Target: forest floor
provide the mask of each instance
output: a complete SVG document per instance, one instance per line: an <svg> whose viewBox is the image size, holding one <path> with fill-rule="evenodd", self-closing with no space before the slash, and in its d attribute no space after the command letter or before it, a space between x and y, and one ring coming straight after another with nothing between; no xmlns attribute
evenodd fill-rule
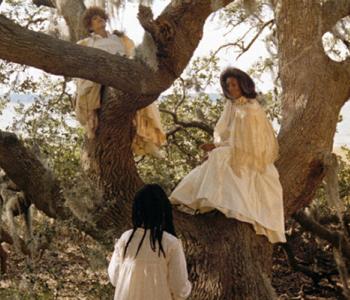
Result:
<svg viewBox="0 0 350 300"><path fill-rule="evenodd" d="M46 249L36 255L31 262L12 247L5 245L6 249L9 254L7 274L0 276L0 299L4 300L49 299L113 299L113 287L109 284L106 271L108 260L113 249L107 251L87 235L81 233L68 224L58 221L50 220L35 226L37 238L44 240L43 236L48 240ZM319 242L309 237L303 232L293 229L292 239L291 243L293 254L298 264L312 271L313 275L318 274L316 282L303 273L293 271L289 265L287 257L281 246L276 246L274 253L273 278L273 285L280 299L341 299L338 275L331 274L336 270L332 251L326 247L321 248Z"/></svg>

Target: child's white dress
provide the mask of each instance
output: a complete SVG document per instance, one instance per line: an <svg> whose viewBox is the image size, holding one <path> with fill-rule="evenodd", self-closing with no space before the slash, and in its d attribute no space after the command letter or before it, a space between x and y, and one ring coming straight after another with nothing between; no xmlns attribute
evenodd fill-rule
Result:
<svg viewBox="0 0 350 300"><path fill-rule="evenodd" d="M133 230L126 231L115 244L115 248L108 269L110 281L115 287L115 291L114 300L175 300L186 299L189 295L191 291L191 284L188 279L186 263L181 241L172 235L165 232L163 233L162 244L166 257L161 253L159 257L157 249L155 253L151 248L149 235L151 231L147 230L142 246L136 258L135 257L136 252L145 230L140 228L136 231L128 247L124 260L123 255L126 244ZM159 242L156 242L157 247Z"/></svg>
<svg viewBox="0 0 350 300"><path fill-rule="evenodd" d="M216 148L209 153L207 161L194 169L183 179L170 196L171 201L175 204L180 204L184 211L192 213L204 213L214 209L221 211L228 217L252 224L257 234L264 234L271 243L280 242L285 242L285 235L282 188L279 179L279 174L273 163L278 158L278 144L272 127L265 113L256 100L242 97L233 102L228 101L214 131L214 140Z"/></svg>

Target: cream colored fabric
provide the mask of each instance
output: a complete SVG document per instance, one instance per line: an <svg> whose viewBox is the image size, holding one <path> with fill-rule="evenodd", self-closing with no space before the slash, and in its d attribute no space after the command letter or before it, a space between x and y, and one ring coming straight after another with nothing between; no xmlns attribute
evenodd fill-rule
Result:
<svg viewBox="0 0 350 300"><path fill-rule="evenodd" d="M100 107L101 100L100 97L101 85L89 80L79 78L76 80L77 90L76 95L75 110L77 119L86 130L87 137L91 139L94 138L98 123L97 111ZM77 44L84 46L97 48L108 52L112 54L118 53L123 56L126 52L122 40L115 35L108 33L107 38L104 38L99 35L92 33L90 37L84 39L77 42Z"/></svg>
<svg viewBox="0 0 350 300"><path fill-rule="evenodd" d="M172 202L180 205L187 212L194 213L198 212L203 213L217 208L228 217L252 224L257 234L265 234L271 243L284 242L285 238L282 188L279 179L279 175L273 163L278 155L278 145L271 125L262 109L256 100L240 99L234 103L228 101L214 131L214 141L217 147L209 153L208 160L193 170L183 179L170 196Z"/></svg>
<svg viewBox="0 0 350 300"><path fill-rule="evenodd" d="M108 272L110 281L115 288L114 300L178 300L188 298L191 292L191 283L189 282L185 258L183 248L180 240L170 234L163 232L162 245L166 255L165 258L162 254L158 257L158 246L155 253L151 248L149 236L149 231L147 231L141 248L136 258L135 257L136 251L144 233L144 229L137 229L129 245L125 258L123 256L125 246L133 230L126 231L117 242L108 268Z"/></svg>
<svg viewBox="0 0 350 300"><path fill-rule="evenodd" d="M159 149L166 141L166 136L162 128L159 112L156 105L153 103L147 107L137 111L134 123L136 130L136 134L132 145L132 149L136 155L150 154L157 157L161 157ZM77 79L77 92L75 108L76 115L78 120L85 129L88 138L94 138L98 123L97 111L100 107L101 100L100 97L101 85L91 81L83 79ZM103 38L97 34L93 34L89 37L78 42L80 45L97 48L104 50L112 54L118 53L122 55L126 55L131 58L134 56L134 52L135 46L132 40L126 36L119 37L109 33L107 38Z"/></svg>
<svg viewBox="0 0 350 300"><path fill-rule="evenodd" d="M134 124L136 128L136 134L133 141L132 148L136 155L153 154L152 155L160 158L159 149L166 141L166 137L165 133L162 128L159 111L155 104L153 102L152 104L142 109L137 111L134 121Z"/></svg>
<svg viewBox="0 0 350 300"><path fill-rule="evenodd" d="M278 144L271 124L266 117L265 113L255 99L248 102L248 98L242 97L236 100L237 105L233 105L231 101L227 102L224 111L215 128L214 133L214 143L219 144L225 140L232 148L232 161L231 165L238 176L240 173L240 168L244 166L263 172L267 166L275 161L278 157ZM236 130L231 130L233 128Z"/></svg>

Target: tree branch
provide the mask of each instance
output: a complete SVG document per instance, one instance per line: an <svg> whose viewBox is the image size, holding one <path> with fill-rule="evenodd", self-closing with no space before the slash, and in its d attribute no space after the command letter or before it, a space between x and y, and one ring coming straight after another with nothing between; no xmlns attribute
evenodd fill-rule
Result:
<svg viewBox="0 0 350 300"><path fill-rule="evenodd" d="M83 78L113 87L129 94L152 96L152 101L163 91L168 88L181 73L188 63L202 36L203 26L206 19L212 12L233 1L226 0L220 1L220 5L212 8L211 1L203 0L194 0L192 1L182 1L172 2L154 22L157 26L158 30L154 38L159 42L158 49L162 50L166 55L159 58L159 67L157 72L153 72L144 64L138 63L134 60L125 59L117 55L112 55L98 49L89 49L58 40L41 33L26 30L3 16L0 16L0 58L14 62L35 67L56 75L60 75ZM55 1L62 6L67 0ZM173 36L166 38L170 30ZM169 30L169 26L174 29Z"/></svg>
<svg viewBox="0 0 350 300"><path fill-rule="evenodd" d="M76 45L65 41L59 40L45 34L25 29L3 16L0 16L0 58L17 63L35 67L56 75L62 75L70 77L76 77L88 79L105 85L113 87L130 94L158 95L164 88L147 66L137 62L118 55L113 55L98 49Z"/></svg>
<svg viewBox="0 0 350 300"><path fill-rule="evenodd" d="M45 6L57 9L58 14L62 16L65 20L68 27L71 41L75 42L82 38L88 34L87 30L83 26L81 20L81 16L82 16L86 8L82 0L33 0L33 4L40 6Z"/></svg>
<svg viewBox="0 0 350 300"><path fill-rule="evenodd" d="M329 230L325 227L318 223L311 217L307 215L302 211L300 211L293 214L293 218L306 230L327 241L334 247L338 249L348 258L350 258L350 245L348 241L342 233L338 232Z"/></svg>
<svg viewBox="0 0 350 300"><path fill-rule="evenodd" d="M172 1L158 17L154 20L151 12L146 8L141 6L139 16L140 23L148 33L152 36L157 48L157 56L159 69L164 73L168 73L170 78L167 80L172 80L180 76L183 70L187 65L190 60L202 37L204 24L207 18L210 14L234 1L230 0L215 1L216 5L211 4L214 1L199 0L186 1L182 0L180 1Z"/></svg>
<svg viewBox="0 0 350 300"><path fill-rule="evenodd" d="M350 15L350 1L346 0L328 0L323 4L322 9L323 28L323 32L331 31L331 30L336 23L341 19L349 15Z"/></svg>
<svg viewBox="0 0 350 300"><path fill-rule="evenodd" d="M48 7L55 8L54 4L52 0L33 0L33 4L35 4L37 6L44 6Z"/></svg>
<svg viewBox="0 0 350 300"><path fill-rule="evenodd" d="M207 124L202 122L196 121L188 121L188 122L181 120L179 120L177 114L171 111L164 109L160 108L159 110L164 113L171 115L173 120L175 124L182 126L180 127L189 128L197 128L202 130L206 132L210 135L213 135L213 128ZM175 132L179 130L175 128Z"/></svg>
<svg viewBox="0 0 350 300"><path fill-rule="evenodd" d="M22 143L14 133L5 132L0 130L0 166L10 178L25 195L27 200L48 216L54 218L65 220L69 219L78 229L87 233L103 244L107 244L111 242L105 240L105 231L99 231L94 224L89 223L76 217L66 205L66 200L63 195L59 181L55 178L51 171L45 168L39 159L29 150Z"/></svg>
<svg viewBox="0 0 350 300"><path fill-rule="evenodd" d="M243 46L242 48L242 52L237 56L236 60L238 60L243 54L249 50L254 43L264 30L266 27L274 23L274 19L272 19L263 24L263 25L251 40L248 44L247 46Z"/></svg>
<svg viewBox="0 0 350 300"><path fill-rule="evenodd" d="M64 202L58 182L53 177L50 171L46 169L33 153L29 152L24 146L22 142L18 139L16 135L8 132L0 131L0 166L10 178L25 194L30 203L36 204L34 205L50 217L56 217L60 215L65 218L67 214L66 208L64 208Z"/></svg>
<svg viewBox="0 0 350 300"><path fill-rule="evenodd" d="M338 274L338 272L333 270L329 271L326 273L316 272L311 269L313 268L309 268L299 263L297 259L296 259L291 246L289 242L281 244L281 246L284 250L287 256L290 267L296 272L301 272L312 279L316 285L317 284L324 278L327 277L327 278L331 275Z"/></svg>

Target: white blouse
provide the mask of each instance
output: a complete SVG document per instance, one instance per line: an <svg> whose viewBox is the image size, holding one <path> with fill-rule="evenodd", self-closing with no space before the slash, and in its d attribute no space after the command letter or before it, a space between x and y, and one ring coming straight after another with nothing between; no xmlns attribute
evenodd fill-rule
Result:
<svg viewBox="0 0 350 300"><path fill-rule="evenodd" d="M107 33L107 37L103 37L97 34L93 33L92 33L90 37L91 38L87 38L87 46L97 48L108 52L112 54L114 54L118 53L121 55L125 55L125 52L123 44L121 40L117 35L113 34Z"/></svg>
<svg viewBox="0 0 350 300"><path fill-rule="evenodd" d="M156 241L156 252L152 250L150 242L150 231L147 230L142 246L136 258L135 257L136 252L145 230L139 227L136 231L127 249L126 255L123 259L124 248L133 230L126 231L116 242L115 247L108 269L108 274L112 285L116 287L114 298L116 300L175 300L185 299L190 295L192 286L188 279L187 267L184 253L181 241L169 233L163 232L162 244L165 254L165 258L162 253L158 257L158 245Z"/></svg>

